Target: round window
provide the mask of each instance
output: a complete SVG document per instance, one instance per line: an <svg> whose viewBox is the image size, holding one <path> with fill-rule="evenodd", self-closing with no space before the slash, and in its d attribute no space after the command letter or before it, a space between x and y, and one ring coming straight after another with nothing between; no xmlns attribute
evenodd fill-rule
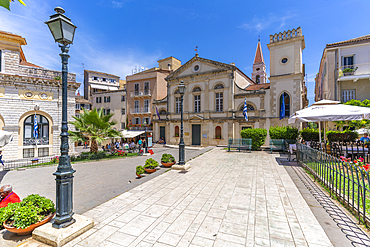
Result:
<svg viewBox="0 0 370 247"><path fill-rule="evenodd" d="M284 58L280 61L284 64L288 62L288 58Z"/></svg>
<svg viewBox="0 0 370 247"><path fill-rule="evenodd" d="M198 66L200 65L195 65L194 67L194 71L198 71L200 67Z"/></svg>
<svg viewBox="0 0 370 247"><path fill-rule="evenodd" d="M260 69L261 68L256 68L256 71L259 71Z"/></svg>

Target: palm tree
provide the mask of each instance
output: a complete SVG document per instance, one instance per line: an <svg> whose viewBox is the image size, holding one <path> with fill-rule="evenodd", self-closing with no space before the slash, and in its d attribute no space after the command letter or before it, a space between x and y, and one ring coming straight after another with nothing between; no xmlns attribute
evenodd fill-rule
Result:
<svg viewBox="0 0 370 247"><path fill-rule="evenodd" d="M79 117L72 116L76 120L69 123L74 125L77 131L69 131L70 136L73 141L80 141L84 142L88 140L91 140L90 152L94 153L98 153L98 144L100 144L107 138L113 138L120 137L123 135L118 131L112 128L116 123L114 120L110 121L111 117L115 114L111 114L103 115L103 108L98 110L95 108L90 111L83 109L83 112L81 112Z"/></svg>

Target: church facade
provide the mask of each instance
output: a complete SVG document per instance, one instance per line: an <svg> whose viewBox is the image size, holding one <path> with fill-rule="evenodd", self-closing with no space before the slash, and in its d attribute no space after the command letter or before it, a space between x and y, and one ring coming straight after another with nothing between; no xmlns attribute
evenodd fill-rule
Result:
<svg viewBox="0 0 370 247"><path fill-rule="evenodd" d="M26 40L20 36L6 32L0 31L0 129L5 131L12 132L12 141L0 149L3 153L3 160L11 160L52 156L60 154L60 140L62 111L62 91L61 72L43 68L27 61L24 54L21 46L26 44ZM80 84L76 82L76 75L68 72L68 97L67 101L68 113L68 121L72 121L75 113L75 92ZM74 146L70 140L69 146L70 148L70 153L74 153ZM37 120L37 135L34 134L35 130L35 115ZM70 130L73 125L69 125Z"/></svg>
<svg viewBox="0 0 370 247"><path fill-rule="evenodd" d="M240 138L240 131L246 128L264 128L268 130L271 126L277 126L287 125L288 117L294 112L303 108L308 105L304 75L304 64L302 64L302 52L305 47L304 37L300 27L270 36L270 43L267 45L270 51L270 75L268 79L260 42L258 42L253 67L252 78L249 77L233 64L227 64L199 57L197 54L185 64L166 77L167 85L167 97L154 102L154 106L158 109L158 114L153 114L154 134L154 141L164 138L168 144L178 144L180 136L180 95L178 89L179 82L183 80L186 87L184 98L184 140L186 145L204 146L215 145L227 145L229 138ZM248 122L243 118L243 109L245 100L247 101L248 115ZM281 104L285 104L285 118L279 119Z"/></svg>

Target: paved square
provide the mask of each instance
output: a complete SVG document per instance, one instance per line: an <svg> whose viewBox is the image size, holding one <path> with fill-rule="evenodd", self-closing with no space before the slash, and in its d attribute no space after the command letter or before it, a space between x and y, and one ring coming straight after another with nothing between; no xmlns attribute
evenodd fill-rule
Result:
<svg viewBox="0 0 370 247"><path fill-rule="evenodd" d="M178 246L291 246L333 246L283 166L279 165L274 159L280 155L262 152L242 153L229 153L220 148L216 148L190 161L193 167L186 173L182 173L172 170L141 185L85 213L84 215L93 218L96 224L94 228L66 245L79 247L84 246Z"/></svg>

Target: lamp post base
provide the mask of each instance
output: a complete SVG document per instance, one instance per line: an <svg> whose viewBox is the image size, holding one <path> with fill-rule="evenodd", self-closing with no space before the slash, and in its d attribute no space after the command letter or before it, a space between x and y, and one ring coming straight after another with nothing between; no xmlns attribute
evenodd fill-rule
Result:
<svg viewBox="0 0 370 247"><path fill-rule="evenodd" d="M187 170L191 168L191 164L190 163L186 163L183 165L176 164L171 167L172 170Z"/></svg>

